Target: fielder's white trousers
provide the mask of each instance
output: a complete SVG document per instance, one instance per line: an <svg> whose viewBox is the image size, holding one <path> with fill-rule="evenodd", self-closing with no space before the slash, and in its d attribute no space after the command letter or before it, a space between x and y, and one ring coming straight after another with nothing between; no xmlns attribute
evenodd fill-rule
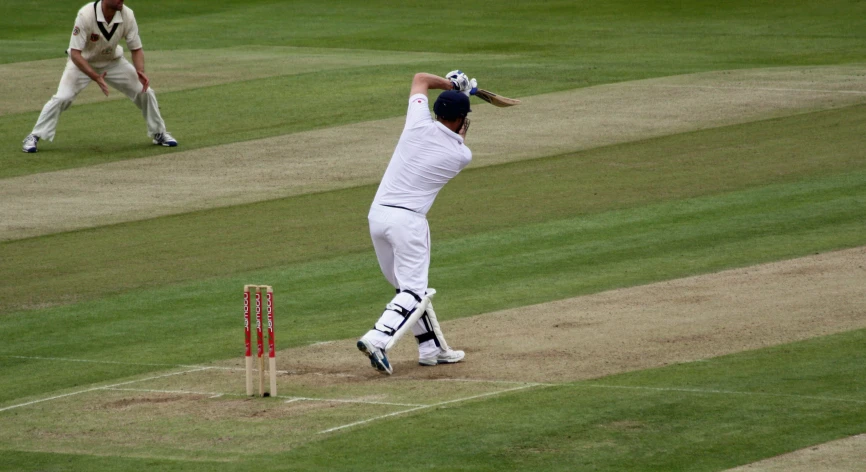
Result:
<svg viewBox="0 0 866 472"><path fill-rule="evenodd" d="M429 227L425 216L412 211L373 204L368 215L371 237L379 264L384 276L395 288L411 291L421 297L426 293L430 260L430 238ZM404 319L391 310L385 310L375 325L397 328ZM407 293L401 293L396 295L392 301L410 311L417 305L417 301ZM380 331L371 330L364 336L382 349L389 339L388 335ZM438 355L439 349L433 341L426 341L419 346L419 356L428 357ZM431 330L422 317L411 329L415 335L423 334Z"/></svg>
<svg viewBox="0 0 866 472"><path fill-rule="evenodd" d="M146 93L142 93L143 85L139 82L135 67L122 57L109 63L104 67L93 67L97 74L107 73L105 79L106 83L132 100L141 111L147 126L149 137L165 132L165 124L160 114L155 92L151 87ZM41 138L53 141L61 113L69 107L80 92L93 81L75 65L69 58L56 94L45 104L32 133Z"/></svg>

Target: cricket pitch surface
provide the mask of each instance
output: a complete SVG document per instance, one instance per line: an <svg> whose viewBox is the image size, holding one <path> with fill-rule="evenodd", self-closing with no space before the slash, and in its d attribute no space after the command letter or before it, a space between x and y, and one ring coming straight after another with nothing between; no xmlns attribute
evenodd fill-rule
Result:
<svg viewBox="0 0 866 472"><path fill-rule="evenodd" d="M261 399L245 397L243 358L206 365L169 366L164 370L113 383L63 391L0 406L0 414L15 416L16 427L0 430L0 442L14 449L49 452L73 452L85 450L92 454L211 461L235 461L252 454L286 451L327 436L446 407L455 407L499 395L517 395L535 389L624 372L687 362L866 327L866 247L607 292L443 322L443 329L453 347L467 351L465 363L432 367L418 367L414 343L405 340L389 354L396 373L386 377L374 371L349 339L278 351L278 397ZM59 370L66 363L87 360L54 358L33 360L54 363ZM766 470L759 463L749 470Z"/></svg>

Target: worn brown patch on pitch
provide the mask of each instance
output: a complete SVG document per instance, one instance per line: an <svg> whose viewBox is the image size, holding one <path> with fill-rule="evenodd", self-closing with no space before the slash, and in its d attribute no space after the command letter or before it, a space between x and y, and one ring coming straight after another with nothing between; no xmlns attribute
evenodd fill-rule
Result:
<svg viewBox="0 0 866 472"><path fill-rule="evenodd" d="M240 143L225 145L162 156L6 179L0 187L0 241L8 240L165 215L374 183L380 179L398 138L404 118L399 117ZM523 105L500 110L482 103L474 106L472 131L467 142L474 152L473 166L478 167L564 153L652 137L866 102L865 65L852 65L715 72L615 84L523 98Z"/></svg>
<svg viewBox="0 0 866 472"><path fill-rule="evenodd" d="M155 404L175 402L189 401L191 398L187 396L173 395L152 395L148 396L141 396L128 398L124 398L119 400L107 403L101 406L102 408L106 409L127 410L137 405L148 404Z"/></svg>
<svg viewBox="0 0 866 472"><path fill-rule="evenodd" d="M418 366L414 343L404 339L390 355L395 371L393 378L461 378L527 382L566 382L702 359L866 327L866 246L803 258L619 290L443 322L443 329L451 345L468 353L464 363L426 368ZM363 377L380 377L356 351L351 340L337 343L298 348L280 353L280 368L303 368L345 373ZM679 296L692 293L702 293L700 298Z"/></svg>

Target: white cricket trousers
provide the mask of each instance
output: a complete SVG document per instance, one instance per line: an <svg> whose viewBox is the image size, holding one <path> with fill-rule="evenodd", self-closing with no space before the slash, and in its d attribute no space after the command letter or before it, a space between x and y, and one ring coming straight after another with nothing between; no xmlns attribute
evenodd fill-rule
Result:
<svg viewBox="0 0 866 472"><path fill-rule="evenodd" d="M122 57L112 61L104 67L94 68L97 74L106 73L105 81L108 85L121 92L134 102L141 111L146 123L149 137L165 132L165 125L160 113L155 93L150 87L146 93L141 93L143 87L139 80L134 66ZM32 133L42 139L53 141L61 113L69 107L80 92L93 81L75 65L72 60L68 58L57 92L44 106Z"/></svg>
<svg viewBox="0 0 866 472"><path fill-rule="evenodd" d="M428 223L424 215L408 210L373 204L368 215L371 236L380 267L385 278L396 288L403 290L409 290L422 297L427 289L430 258L430 236Z"/></svg>
<svg viewBox="0 0 866 472"><path fill-rule="evenodd" d="M426 293L430 260L430 238L429 227L425 216L409 210L373 204L368 215L371 236L380 267L384 276L395 288L411 291L421 297ZM376 324L377 329L396 329L404 319L395 312L386 308ZM396 295L392 301L409 311L415 308L417 301L407 293L401 293ZM373 329L364 336L382 349L390 337L381 331ZM427 341L418 346L420 357L428 357L438 355L439 349L433 341ZM422 317L411 329L416 336L429 332L430 328Z"/></svg>

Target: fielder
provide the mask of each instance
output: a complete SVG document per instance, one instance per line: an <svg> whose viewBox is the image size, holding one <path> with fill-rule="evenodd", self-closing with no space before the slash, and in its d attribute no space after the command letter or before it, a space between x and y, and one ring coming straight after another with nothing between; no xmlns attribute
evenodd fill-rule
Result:
<svg viewBox="0 0 866 472"><path fill-rule="evenodd" d="M386 307L378 321L357 343L357 347L369 358L371 365L383 374L390 375L393 371L384 348L411 316L416 307L428 293L428 272L430 260L430 234L426 215L440 190L471 161L472 153L463 143L469 126L470 96L477 88L477 82L458 70L450 73L444 78L424 73L415 74L412 82L405 126L377 192L368 215L371 236L380 267L385 277L396 289L397 294ZM419 344L419 364L426 366L461 362L465 352L450 349L442 336L431 304L411 328ZM428 102L428 89L444 89L433 106L436 120L431 117Z"/></svg>
<svg viewBox="0 0 866 472"><path fill-rule="evenodd" d="M172 147L177 146L177 141L166 131L165 124L160 114L155 92L149 86L149 80L145 72L145 62L138 27L132 10L124 7L124 0L100 0L83 6L78 12L67 53L69 57L56 94L45 104L33 130L24 140L22 150L29 153L36 153L39 139L53 141L60 114L68 108L80 92L92 81L96 82L105 95L109 94L108 85L125 94L141 111L154 144ZM118 44L121 38L125 39L131 54L132 65L123 56L123 48Z"/></svg>

